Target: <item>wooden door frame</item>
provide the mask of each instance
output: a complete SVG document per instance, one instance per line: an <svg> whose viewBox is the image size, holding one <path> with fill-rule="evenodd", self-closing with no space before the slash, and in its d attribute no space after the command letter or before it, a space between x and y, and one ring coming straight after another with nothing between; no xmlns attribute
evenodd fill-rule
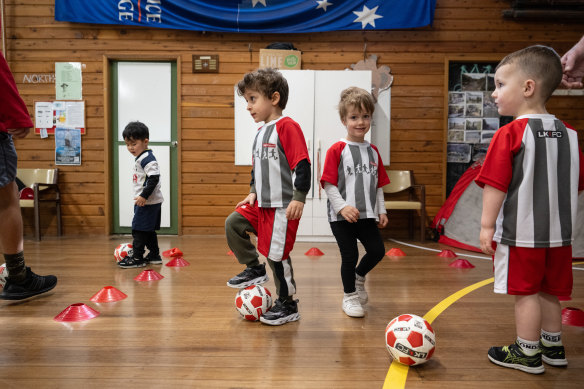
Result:
<svg viewBox="0 0 584 389"><path fill-rule="evenodd" d="M443 87L444 92L443 127L443 141L442 164L442 203L444 203L446 199L447 177L447 155L448 133L449 81L449 66L450 62L499 62L503 58L502 54L490 54L486 55L471 55L467 56L461 55L444 56L444 83Z"/></svg>
<svg viewBox="0 0 584 389"><path fill-rule="evenodd" d="M177 80L176 91L176 131L178 144L177 149L177 205L177 227L178 235L182 235L182 210L181 147L182 133L181 129L182 109L181 98L182 90L181 85L182 81L181 72L181 55L135 55L113 54L104 54L102 59L103 63L103 73L104 129L105 186L105 235L111 235L113 230L113 197L112 189L113 165L111 145L112 141L112 131L113 125L112 120L111 103L112 99L110 85L110 64L114 61L172 61L176 62L176 76Z"/></svg>

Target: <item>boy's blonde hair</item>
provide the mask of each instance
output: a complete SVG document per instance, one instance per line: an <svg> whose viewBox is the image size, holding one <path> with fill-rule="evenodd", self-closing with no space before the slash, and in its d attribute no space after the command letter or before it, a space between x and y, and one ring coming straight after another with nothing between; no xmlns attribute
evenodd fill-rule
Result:
<svg viewBox="0 0 584 389"><path fill-rule="evenodd" d="M508 55L497 65L497 69L504 65L513 64L517 66L527 77L532 79L538 83L541 88L540 96L546 101L549 99L554 91L559 85L562 79L563 72L560 57L555 50L549 47L541 45L534 45L515 52Z"/></svg>
<svg viewBox="0 0 584 389"><path fill-rule="evenodd" d="M346 118L349 108L352 107L370 114L374 113L375 105L375 101L372 95L364 89L357 87L349 87L341 92L340 101L338 105L339 114L342 121Z"/></svg>
<svg viewBox="0 0 584 389"><path fill-rule="evenodd" d="M243 96L247 90L253 90L260 93L269 99L271 99L274 93L278 91L280 98L278 105L283 111L286 107L289 93L289 89L287 81L277 69L271 68L262 68L244 75L243 79L237 84L238 95Z"/></svg>

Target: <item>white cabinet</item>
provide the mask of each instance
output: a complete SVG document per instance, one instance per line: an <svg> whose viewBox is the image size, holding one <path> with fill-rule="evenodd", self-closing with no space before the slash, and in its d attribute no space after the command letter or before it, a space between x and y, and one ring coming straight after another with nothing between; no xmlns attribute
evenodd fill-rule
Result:
<svg viewBox="0 0 584 389"><path fill-rule="evenodd" d="M319 185L319 180L327 150L334 143L346 136L346 130L341 121L337 109L341 91L349 86L357 86L371 91L371 71L328 71L290 70L281 72L287 79L290 91L287 107L283 113L298 122L305 136L313 170L311 190L307 198L298 233L298 239L308 241L334 241L327 218L326 209L326 195ZM254 122L247 110L245 100L235 92L235 165L251 165L251 152L254 136L260 124ZM370 141L372 132L379 131L384 145L375 145L379 147L385 164L389 162L389 100L384 99L387 103L387 109L376 108L374 119L375 126L366 137ZM383 155L387 153L387 161Z"/></svg>

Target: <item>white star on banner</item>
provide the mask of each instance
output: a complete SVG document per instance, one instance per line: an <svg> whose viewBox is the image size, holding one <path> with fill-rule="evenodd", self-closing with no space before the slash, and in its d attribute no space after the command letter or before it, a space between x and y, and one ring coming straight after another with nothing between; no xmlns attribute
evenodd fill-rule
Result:
<svg viewBox="0 0 584 389"><path fill-rule="evenodd" d="M252 6L255 7L258 2L264 5L265 7L266 5L266 0L252 0Z"/></svg>
<svg viewBox="0 0 584 389"><path fill-rule="evenodd" d="M365 4L361 12L352 11L359 17L353 21L354 23L358 22L362 22L362 30L369 24L373 27L375 27L375 19L384 17L380 15L376 15L376 12L379 6L374 7L373 9L369 9Z"/></svg>
<svg viewBox="0 0 584 389"><path fill-rule="evenodd" d="M321 7L326 13L328 5L333 5L333 3L331 3L326 0L317 0L318 5L316 8L316 9L320 9Z"/></svg>

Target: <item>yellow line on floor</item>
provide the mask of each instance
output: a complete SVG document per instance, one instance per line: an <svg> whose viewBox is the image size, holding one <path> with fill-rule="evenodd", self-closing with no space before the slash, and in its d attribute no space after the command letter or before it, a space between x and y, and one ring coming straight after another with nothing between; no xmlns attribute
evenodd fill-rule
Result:
<svg viewBox="0 0 584 389"><path fill-rule="evenodd" d="M477 289L495 281L493 277L474 284L452 294L440 302L424 315L424 317L430 324L446 309L455 302L467 294ZM392 361L384 382L383 389L401 389L405 388L405 384L409 368L408 366Z"/></svg>

